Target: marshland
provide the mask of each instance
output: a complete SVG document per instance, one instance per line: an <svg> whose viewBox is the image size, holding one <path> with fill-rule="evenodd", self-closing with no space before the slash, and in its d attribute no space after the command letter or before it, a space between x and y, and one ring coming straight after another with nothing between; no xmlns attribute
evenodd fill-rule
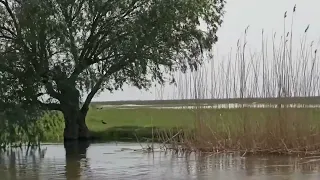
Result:
<svg viewBox="0 0 320 180"><path fill-rule="evenodd" d="M259 39L259 46L250 46L251 25L244 28L242 34L227 54L221 56L215 49L204 53L202 63L196 71L174 72L174 81L169 95L164 91L169 85L164 84L155 86L156 98L148 100L132 100L102 101L98 98L91 102L85 117L85 122L92 139L84 141L66 141L66 115L64 111L37 111L19 106L19 110L8 110L9 117L0 122L0 176L6 179L97 179L101 178L142 179L211 179L215 177L219 179L266 179L270 178L275 179L318 179L320 148L320 116L319 71L320 67L318 51L320 43L318 39L310 39L308 34L313 25L295 26L296 11L300 6L294 6L290 11L284 12L282 18L283 26L281 32L272 32L260 28ZM15 107L8 103L7 108ZM87 98L81 103L86 104Z"/></svg>

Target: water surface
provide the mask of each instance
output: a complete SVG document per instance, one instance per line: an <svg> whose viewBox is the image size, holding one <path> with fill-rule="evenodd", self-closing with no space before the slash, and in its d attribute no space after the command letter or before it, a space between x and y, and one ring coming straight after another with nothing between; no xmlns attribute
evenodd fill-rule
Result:
<svg viewBox="0 0 320 180"><path fill-rule="evenodd" d="M43 145L40 150L28 150L24 149L8 151L0 153L0 180L7 180L72 180L127 179L139 179L143 180L156 179L197 180L223 180L227 179L232 180L303 180L316 180L320 179L320 157L304 158L282 157L273 156L263 157L241 157L237 155L231 154L209 155L211 154L178 154L170 152L161 152L147 153L139 151L141 145L134 143L104 143L102 144L87 144L73 145L51 144Z"/></svg>

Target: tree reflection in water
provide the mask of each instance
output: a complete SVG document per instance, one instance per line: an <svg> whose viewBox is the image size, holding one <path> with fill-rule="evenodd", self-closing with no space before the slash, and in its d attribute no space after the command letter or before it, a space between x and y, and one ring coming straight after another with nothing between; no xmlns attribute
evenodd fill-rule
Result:
<svg viewBox="0 0 320 180"><path fill-rule="evenodd" d="M46 162L42 163L47 151L47 148L15 148L4 151L0 151L0 180L40 180L50 178L54 178L61 175L61 171L65 173L66 179L70 180L74 180L81 179L83 169L86 169L87 173L90 168L86 159L87 149L91 143L88 142L67 142L64 144L65 154L65 158L61 159L57 158L46 159ZM59 169L63 164L64 169Z"/></svg>
<svg viewBox="0 0 320 180"><path fill-rule="evenodd" d="M40 178L39 177L34 175L39 174L39 167L46 153L47 148L29 148L23 147L21 148L12 148L5 151L3 150L0 151L0 175L1 179L18 180L23 179L32 179L36 180Z"/></svg>
<svg viewBox="0 0 320 180"><path fill-rule="evenodd" d="M65 170L66 176L68 180L77 180L81 178L83 169L87 169L88 168L87 153L87 149L90 145L90 141L72 141L68 142L64 142L64 146L66 154L66 163Z"/></svg>

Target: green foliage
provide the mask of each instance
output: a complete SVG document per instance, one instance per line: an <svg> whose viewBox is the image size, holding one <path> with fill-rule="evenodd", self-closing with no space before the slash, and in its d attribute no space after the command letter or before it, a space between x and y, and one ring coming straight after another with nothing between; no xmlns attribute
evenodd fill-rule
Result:
<svg viewBox="0 0 320 180"><path fill-rule="evenodd" d="M0 148L2 147L4 148L8 146L19 146L25 144L34 145L38 145L41 141L56 140L60 140L63 128L63 121L61 117L55 112L45 114L41 113L42 111L32 109L28 110L16 107L16 108L11 110L5 109L1 115L0 120ZM42 117L39 116L42 115Z"/></svg>
<svg viewBox="0 0 320 180"><path fill-rule="evenodd" d="M35 134L39 135L40 139L40 141L45 142L61 141L63 139L62 134L63 136L64 122L63 118L60 113L55 112L53 113L48 113L44 115L41 119L37 121L36 128L37 132Z"/></svg>
<svg viewBox="0 0 320 180"><path fill-rule="evenodd" d="M196 70L203 60L202 56L204 50L210 50L212 46L217 40L216 32L222 21L223 10L225 2L221 0L119 0L30 0L26 1L14 0L0 0L0 97L1 101L0 106L2 128L8 130L0 136L3 141L38 141L47 129L45 125L39 125L38 120L47 110L70 111L77 117L81 113L85 114L94 95L103 90L111 91L121 89L124 84L128 84L141 88L149 88L152 82L163 83L173 79L173 72L180 70L184 72L188 69ZM89 94L79 110L80 99L85 92ZM199 28L202 20L208 29L204 31ZM20 134L26 134L27 140Z"/></svg>
<svg viewBox="0 0 320 180"><path fill-rule="evenodd" d="M0 88L0 123L0 147L5 147L8 145L14 145L28 142L37 143L38 140L34 137L34 133L32 133L32 130L39 130L35 126L39 117L41 117L43 112L38 109L39 106L31 105L24 99L26 99L24 95L28 95L28 92L22 90L26 89L23 87L16 86L17 84L9 82L2 78L3 82ZM21 94L21 96L18 95Z"/></svg>
<svg viewBox="0 0 320 180"><path fill-rule="evenodd" d="M202 61L201 57L203 50L210 50L212 46L217 40L216 32L222 21L223 10L225 2L221 0L121 0L117 1L109 0L32 0L28 1L8 0L0 0L0 44L1 55L0 72L5 76L9 76L28 91L16 92L20 95L28 92L28 100L34 103L39 103L37 98L45 94L51 96L50 102L65 101L67 92L81 96L76 93L92 92L88 98L91 102L92 96L100 90L116 90L122 87L125 83L133 85L139 88L148 88L154 80L161 83L167 82L166 75L178 70L186 71L190 67L193 71ZM207 26L207 32L198 28L202 20ZM51 104L50 109L60 110L55 104Z"/></svg>

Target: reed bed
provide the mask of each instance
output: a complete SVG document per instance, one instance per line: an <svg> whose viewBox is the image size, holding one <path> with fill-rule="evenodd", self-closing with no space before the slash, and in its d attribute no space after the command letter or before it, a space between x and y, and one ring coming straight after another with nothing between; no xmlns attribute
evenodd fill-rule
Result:
<svg viewBox="0 0 320 180"><path fill-rule="evenodd" d="M195 128L188 130L184 129L175 134L168 132L158 134L163 141L170 144L170 148L178 150L221 153L222 152L240 152L244 155L253 154L286 154L311 155L320 154L320 111L319 106L320 102L319 93L320 88L319 77L320 64L317 50L320 42L307 40L309 26L300 31L303 32L299 46L293 43L295 6L292 11L292 20L288 18L286 11L284 15L284 29L280 36L276 33L272 33L271 44L263 29L261 33L261 46L259 51L253 53L247 46L248 27L244 30L244 36L238 40L235 52L231 51L226 58L221 59L211 56L208 65L202 67L199 71L186 74L178 74L175 98L180 99L222 99L239 98L237 109L224 104L224 108L220 108L216 105L212 108L207 108L208 105L199 104L192 110L194 117ZM294 97L307 98L314 97L313 100L319 98L319 103L312 106L305 101L299 104L289 104L283 100ZM246 98L278 98L275 103L244 104ZM288 19L290 22L288 27L287 23Z"/></svg>

